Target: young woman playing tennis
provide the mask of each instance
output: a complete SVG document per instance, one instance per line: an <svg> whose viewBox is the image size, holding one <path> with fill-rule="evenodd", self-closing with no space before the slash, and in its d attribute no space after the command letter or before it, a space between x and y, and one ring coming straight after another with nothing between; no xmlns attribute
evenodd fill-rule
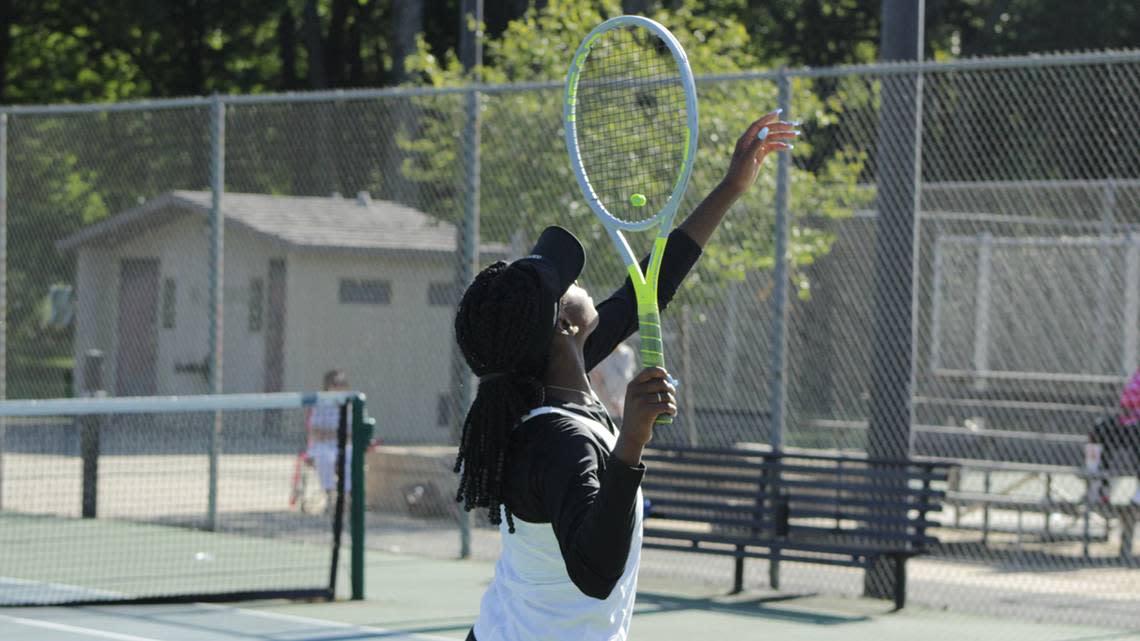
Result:
<svg viewBox="0 0 1140 641"><path fill-rule="evenodd" d="M581 244L567 231L553 226L543 232L530 255L512 263L498 262L480 272L461 298L455 321L456 339L480 385L465 420L456 465L460 478L457 498L467 510L485 507L502 532L502 554L468 640L502 641L626 639L632 614L641 545L642 500L639 487L646 470L640 459L659 413L676 414L675 389L663 368L643 369L628 385L621 431L617 429L589 386L587 373L637 328L635 294L629 281L598 305L575 282L586 260ZM731 205L752 185L767 154L788 149L798 132L775 111L753 122L737 143L724 179L670 236L660 272L659 305L664 310Z"/></svg>

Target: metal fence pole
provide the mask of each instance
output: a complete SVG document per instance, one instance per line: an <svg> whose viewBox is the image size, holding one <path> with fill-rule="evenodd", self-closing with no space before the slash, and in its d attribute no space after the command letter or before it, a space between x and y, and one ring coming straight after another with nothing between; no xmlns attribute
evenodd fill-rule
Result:
<svg viewBox="0 0 1140 641"><path fill-rule="evenodd" d="M878 135L878 187L876 197L877 213L873 259L871 349L870 353L868 454L875 458L901 459L909 456L913 415L914 362L916 290L915 273L917 217L921 171L922 74L918 72L882 79ZM883 0L882 7L883 21L880 57L885 61L921 61L923 48L924 4L922 0ZM905 575L901 567L894 573L884 560L867 569L863 591L868 597L893 598L895 582Z"/></svg>
<svg viewBox="0 0 1140 641"><path fill-rule="evenodd" d="M1140 356L1140 300L1140 235L1131 232L1126 238L1125 261L1125 275L1124 279L1125 293L1123 324L1123 344L1121 352L1120 373L1122 377L1129 377L1135 369L1137 361Z"/></svg>
<svg viewBox="0 0 1140 641"><path fill-rule="evenodd" d="M695 370L692 347L692 311L690 305L683 305L680 320L680 337L683 380L695 380L693 376ZM688 446L695 447L699 445L699 436L695 408L695 401L692 384L680 386L681 410L688 440Z"/></svg>
<svg viewBox="0 0 1140 641"><path fill-rule="evenodd" d="M786 418L787 386L787 331L789 296L788 238L790 225L788 217L790 153L779 153L777 161L777 178L775 200L775 218L774 279L771 374L770 383L770 442L776 464L772 477L778 488L780 482L779 453L783 449ZM782 70L777 80L778 92L778 104L785 118L790 117L790 77ZM779 555L777 550L773 550L769 563L769 584L775 590L779 585Z"/></svg>
<svg viewBox="0 0 1140 641"><path fill-rule="evenodd" d="M8 132L8 113L0 114L0 401L6 400L7 330L7 230L8 226L7 209L8 194L7 167ZM6 429L6 420L0 417L0 508L3 508L3 471Z"/></svg>
<svg viewBox="0 0 1140 641"><path fill-rule="evenodd" d="M975 297L975 332L972 364L975 374L973 385L975 390L981 391L987 389L988 381L985 373L989 371L991 301L993 282L993 233L983 232L978 237L977 275Z"/></svg>
<svg viewBox="0 0 1140 641"><path fill-rule="evenodd" d="M209 332L210 392L216 394L223 393L223 330L224 296L224 217L222 209L225 169L225 104L220 96L215 95L211 104L211 172L210 181L211 195L209 267L210 319ZM214 531L218 525L218 466L222 443L223 416L221 411L215 411L209 441L209 479L207 517L207 528Z"/></svg>
<svg viewBox="0 0 1140 641"><path fill-rule="evenodd" d="M770 443L774 451L782 449L783 445L786 417L787 383L787 330L789 295L788 236L790 227L788 218L789 178L790 158L788 153L779 153L778 157L775 202L775 237L773 310L770 408L771 416ZM778 102L785 118L790 117L790 78L782 72L778 80Z"/></svg>
<svg viewBox="0 0 1140 641"><path fill-rule="evenodd" d="M478 269L480 236L480 168L481 122L480 106L481 94L474 87L466 94L465 157L466 174L464 220L460 226L458 280L459 291L472 281ZM479 70L482 63L482 44L483 0L464 0L461 15L461 51L465 68L474 71L476 87L480 81ZM453 353L457 354L454 380L457 385L458 414L455 418L460 421L473 401L475 384L461 355L453 348ZM470 558L472 514L460 508L457 518L460 536L460 558Z"/></svg>

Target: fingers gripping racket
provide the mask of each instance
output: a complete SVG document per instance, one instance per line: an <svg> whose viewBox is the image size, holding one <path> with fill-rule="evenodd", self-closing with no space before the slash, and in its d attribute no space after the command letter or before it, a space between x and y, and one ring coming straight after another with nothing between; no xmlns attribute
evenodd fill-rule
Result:
<svg viewBox="0 0 1140 641"><path fill-rule="evenodd" d="M627 268L637 299L642 367L664 366L658 298L658 278L665 246L677 210L688 183L697 145L697 98L693 77L684 51L672 34L659 23L640 16L621 16L608 20L593 29L580 44L569 67L564 100L564 125L570 163L586 201L602 223ZM645 273L622 232L644 231L657 227L657 233ZM656 421L660 424L672 423L671 417L662 414Z"/></svg>

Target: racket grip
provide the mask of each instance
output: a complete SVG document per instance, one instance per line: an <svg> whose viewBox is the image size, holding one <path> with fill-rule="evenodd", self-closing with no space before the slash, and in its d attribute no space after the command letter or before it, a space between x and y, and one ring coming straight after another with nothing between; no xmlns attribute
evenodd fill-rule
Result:
<svg viewBox="0 0 1140 641"><path fill-rule="evenodd" d="M639 311L639 331L641 347L640 353L642 367L664 367L663 345L661 329L660 316L658 309L654 308ZM655 425L669 425L673 423L673 417L667 414L660 414L655 421Z"/></svg>

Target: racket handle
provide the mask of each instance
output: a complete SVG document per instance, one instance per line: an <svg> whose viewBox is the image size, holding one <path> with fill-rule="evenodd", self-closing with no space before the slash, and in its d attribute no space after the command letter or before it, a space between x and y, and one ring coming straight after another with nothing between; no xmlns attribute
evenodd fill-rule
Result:
<svg viewBox="0 0 1140 641"><path fill-rule="evenodd" d="M651 309L639 311L639 331L641 346L641 363L643 368L650 367L664 367L663 346L659 310L655 307ZM673 417L667 414L660 414L655 421L655 425L669 425L673 423Z"/></svg>

